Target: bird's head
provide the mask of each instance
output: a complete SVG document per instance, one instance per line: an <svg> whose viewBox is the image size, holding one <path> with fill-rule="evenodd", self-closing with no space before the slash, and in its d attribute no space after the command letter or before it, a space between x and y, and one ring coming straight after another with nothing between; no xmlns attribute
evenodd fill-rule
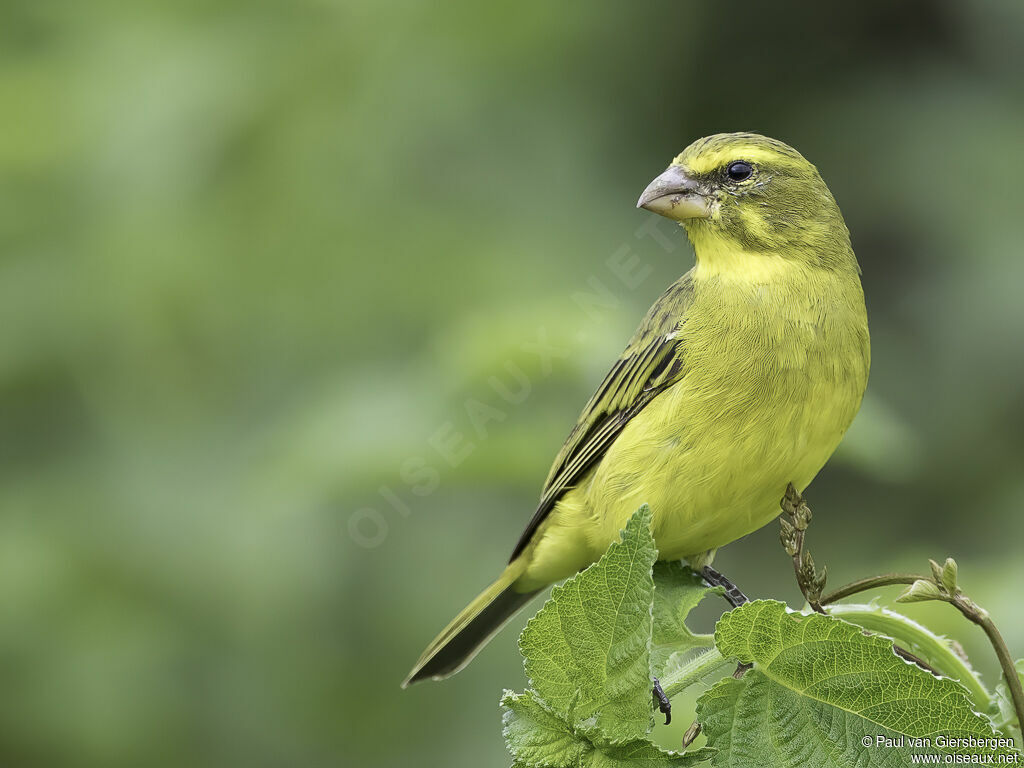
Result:
<svg viewBox="0 0 1024 768"><path fill-rule="evenodd" d="M729 133L710 136L695 141L673 160L668 169L649 184L636 205L684 224L697 253L725 248L737 248L750 254L767 253L821 264L835 259L846 262L852 259L848 232L837 205L814 165L786 143L752 133Z"/></svg>

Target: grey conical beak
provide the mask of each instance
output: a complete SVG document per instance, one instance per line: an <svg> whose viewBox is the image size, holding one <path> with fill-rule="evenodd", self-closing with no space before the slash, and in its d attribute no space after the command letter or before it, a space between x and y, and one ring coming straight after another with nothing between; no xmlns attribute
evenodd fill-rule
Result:
<svg viewBox="0 0 1024 768"><path fill-rule="evenodd" d="M710 207L708 199L700 193L698 183L686 173L682 167L673 165L651 182L644 191L637 202L637 207L646 209L668 218L680 221L695 218L707 218L710 214Z"/></svg>

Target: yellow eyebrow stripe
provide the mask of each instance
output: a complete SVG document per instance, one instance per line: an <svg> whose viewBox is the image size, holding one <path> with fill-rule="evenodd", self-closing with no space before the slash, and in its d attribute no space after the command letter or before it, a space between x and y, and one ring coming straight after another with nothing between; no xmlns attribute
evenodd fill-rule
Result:
<svg viewBox="0 0 1024 768"><path fill-rule="evenodd" d="M718 135L706 137L694 143L674 159L672 164L685 167L692 174L703 175L715 172L735 160L744 160L753 164L796 165L807 162L795 150L785 145L755 134L735 134L726 136Z"/></svg>
<svg viewBox="0 0 1024 768"><path fill-rule="evenodd" d="M739 144L735 146L707 151L700 152L695 156L686 156L691 153L684 153L676 157L673 162L674 165L685 165L693 174L700 175L712 172L735 160L744 160L756 164L770 161L777 162L781 161L785 162L787 158L770 148Z"/></svg>

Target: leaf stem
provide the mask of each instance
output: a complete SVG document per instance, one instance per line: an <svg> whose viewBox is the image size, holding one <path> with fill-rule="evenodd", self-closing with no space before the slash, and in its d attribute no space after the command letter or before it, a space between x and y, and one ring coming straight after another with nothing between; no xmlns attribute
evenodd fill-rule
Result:
<svg viewBox="0 0 1024 768"><path fill-rule="evenodd" d="M718 649L714 647L695 656L684 664L660 678L662 687L666 696L670 699L681 691L721 668L730 666L735 662L722 656Z"/></svg>
<svg viewBox="0 0 1024 768"><path fill-rule="evenodd" d="M874 632L889 636L918 650L928 662L935 664L942 674L959 681L971 694L975 704L986 709L992 704L992 697L968 662L953 650L949 642L918 623L894 611L873 605L846 604L834 606L829 610L829 614L845 619Z"/></svg>
<svg viewBox="0 0 1024 768"><path fill-rule="evenodd" d="M1019 725L1024 729L1024 691L1011 655L1005 641L987 612L957 590L955 595L945 595L940 599L953 605L969 620L982 628L989 640L998 659L1011 696ZM932 577L912 574L892 573L879 576L862 579L846 585L824 596L820 603L826 605L852 595L880 587L895 585L911 585L918 581L932 581Z"/></svg>

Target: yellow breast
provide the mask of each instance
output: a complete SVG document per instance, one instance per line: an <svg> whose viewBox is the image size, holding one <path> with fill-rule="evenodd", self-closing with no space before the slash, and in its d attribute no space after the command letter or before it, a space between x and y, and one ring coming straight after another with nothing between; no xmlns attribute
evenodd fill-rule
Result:
<svg viewBox="0 0 1024 768"><path fill-rule="evenodd" d="M677 559L717 548L761 527L779 514L779 502L789 481L803 491L836 448L859 407L867 380L869 361L867 322L858 276L817 270L759 255L748 269L733 263L727 271L697 268L694 272L694 298L678 331L685 372L683 379L655 399L630 422L589 475L559 502L540 534L527 577L547 582L566 576L601 555L639 505L649 503L654 513L654 531L661 559Z"/></svg>

